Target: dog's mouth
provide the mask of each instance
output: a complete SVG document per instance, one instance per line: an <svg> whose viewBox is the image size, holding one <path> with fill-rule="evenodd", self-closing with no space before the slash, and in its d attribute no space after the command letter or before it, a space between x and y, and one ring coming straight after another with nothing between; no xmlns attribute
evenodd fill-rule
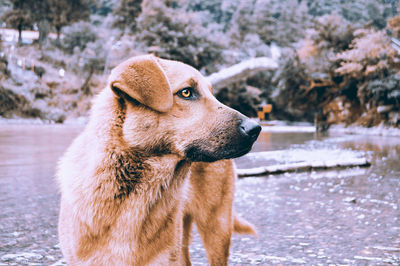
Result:
<svg viewBox="0 0 400 266"><path fill-rule="evenodd" d="M213 162L218 160L227 159L231 159L236 158L242 156L246 154L251 150L256 138L252 137L251 139L243 140L240 142L235 144L233 143L229 143L225 145L217 146L213 145L215 142L197 141L188 146L186 150L186 157L190 160L195 162L199 161L206 162Z"/></svg>
<svg viewBox="0 0 400 266"><path fill-rule="evenodd" d="M212 162L223 159L233 159L244 155L250 151L260 132L261 128L258 124L252 120L242 116L230 121L234 121L233 125L227 126L223 128L219 128L212 131L206 139L197 140L187 146L186 151L186 156L189 160L194 161Z"/></svg>
<svg viewBox="0 0 400 266"><path fill-rule="evenodd" d="M199 143L193 144L195 145L190 145L186 151L186 157L190 160L195 162L199 161L206 162L213 162L218 160L227 159L231 159L239 157L244 155L248 153L252 148L252 144L245 147L227 148L222 147L217 149L213 149L213 147L206 146L204 142L200 145L196 145Z"/></svg>
<svg viewBox="0 0 400 266"><path fill-rule="evenodd" d="M232 153L228 153L223 159L231 159L235 158L240 157L250 152L252 148L252 145L249 146L241 150L237 151L233 151Z"/></svg>

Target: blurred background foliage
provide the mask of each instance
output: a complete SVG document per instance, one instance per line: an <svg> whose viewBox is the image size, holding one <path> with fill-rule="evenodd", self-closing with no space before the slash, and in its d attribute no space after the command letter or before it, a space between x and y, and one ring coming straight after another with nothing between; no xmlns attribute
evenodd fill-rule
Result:
<svg viewBox="0 0 400 266"><path fill-rule="evenodd" d="M262 72L217 91L216 96L219 100L248 115L255 116L257 108L261 103L270 103L274 105L273 118L278 119L313 121L316 116L323 116L329 124L340 123L373 126L383 123L400 127L400 76L399 53L391 46L391 37L400 38L400 4L398 0L247 0L160 0L156 1L144 0L0 0L0 21L2 28L15 29L19 37L12 40L3 32L0 44L0 100L1 104L0 117L35 116L60 122L67 118L87 115L91 97L104 86L110 69L129 56L152 53L164 58L179 60L196 67L206 76L234 64L254 57L271 56L271 45L279 46L281 53L278 70ZM38 36L24 38L23 30Z"/></svg>

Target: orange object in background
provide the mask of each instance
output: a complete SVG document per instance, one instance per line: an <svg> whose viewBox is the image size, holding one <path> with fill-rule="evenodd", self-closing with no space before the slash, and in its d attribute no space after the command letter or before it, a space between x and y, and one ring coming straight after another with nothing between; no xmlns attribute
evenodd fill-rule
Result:
<svg viewBox="0 0 400 266"><path fill-rule="evenodd" d="M257 115L261 122L263 120L267 120L269 119L269 115L272 111L272 105L270 104L267 104L259 106L257 111Z"/></svg>

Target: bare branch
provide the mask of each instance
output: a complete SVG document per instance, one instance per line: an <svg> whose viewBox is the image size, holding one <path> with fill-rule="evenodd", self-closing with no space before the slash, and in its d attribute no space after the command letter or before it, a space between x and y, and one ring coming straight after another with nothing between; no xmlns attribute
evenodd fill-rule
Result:
<svg viewBox="0 0 400 266"><path fill-rule="evenodd" d="M257 58L250 59L234 65L227 68L223 69L216 73L214 73L207 77L207 78L212 84L214 91L215 92L224 87L235 82L248 78L262 71L275 70L278 68L278 63L274 59L266 57L259 57Z"/></svg>

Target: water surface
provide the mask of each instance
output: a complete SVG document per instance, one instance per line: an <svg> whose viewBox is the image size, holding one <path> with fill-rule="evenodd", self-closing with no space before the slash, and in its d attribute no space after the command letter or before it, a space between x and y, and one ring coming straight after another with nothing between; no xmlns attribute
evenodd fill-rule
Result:
<svg viewBox="0 0 400 266"><path fill-rule="evenodd" d="M240 169L274 163L284 163L290 159L296 160L304 154L312 159L353 153L371 158L371 168L356 168L341 170L295 173L261 177L251 177L238 180L236 186L235 207L240 214L257 226L259 237L255 238L248 236L234 236L231 250L230 265L241 265L250 264L269 265L273 264L284 265L302 264L309 265L345 264L350 265L400 265L400 177L400 140L392 137L372 137L351 135L318 137L312 133L273 133L263 132L252 152L269 152L267 157L256 158L250 156L238 159L237 163ZM0 265L51 264L61 260L57 237L57 220L59 204L59 195L54 179L55 168L58 159L82 128L62 125L0 125ZM204 265L207 261L199 236L195 235L191 248L191 256L194 265Z"/></svg>

